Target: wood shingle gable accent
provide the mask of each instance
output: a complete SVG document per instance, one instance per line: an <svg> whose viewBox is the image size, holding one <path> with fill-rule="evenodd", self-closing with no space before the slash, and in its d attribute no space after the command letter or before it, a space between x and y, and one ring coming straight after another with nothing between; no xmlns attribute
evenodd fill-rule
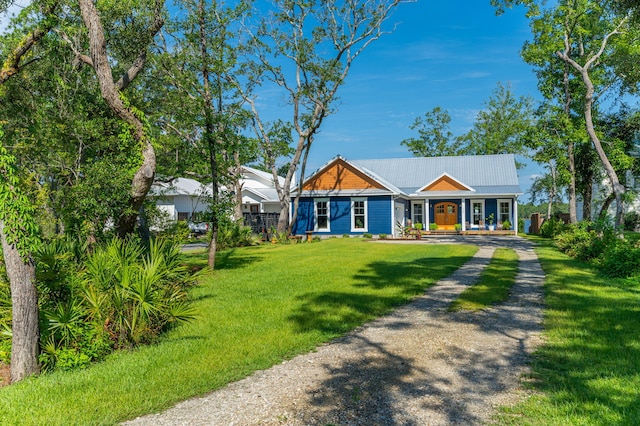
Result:
<svg viewBox="0 0 640 426"><path fill-rule="evenodd" d="M442 175L418 191L418 192L437 191L473 191L473 189L454 178L447 174L448 173L443 173Z"/></svg>
<svg viewBox="0 0 640 426"><path fill-rule="evenodd" d="M385 186L356 168L341 158L337 158L322 171L309 179L304 185L302 189L310 191L327 191L350 190L375 189L386 189Z"/></svg>

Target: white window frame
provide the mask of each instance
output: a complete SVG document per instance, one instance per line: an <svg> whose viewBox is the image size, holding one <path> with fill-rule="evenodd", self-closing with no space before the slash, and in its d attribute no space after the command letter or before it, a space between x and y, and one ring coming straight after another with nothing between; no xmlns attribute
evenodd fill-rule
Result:
<svg viewBox="0 0 640 426"><path fill-rule="evenodd" d="M351 209L350 207L351 215L351 232L368 232L368 199L365 197L355 197L351 199ZM355 202L364 202L364 227L360 228L356 228L355 223L356 219L355 210Z"/></svg>
<svg viewBox="0 0 640 426"><path fill-rule="evenodd" d="M314 198L314 232L329 232L331 231L330 202L330 198ZM327 228L318 228L318 203L322 202L326 202L327 215Z"/></svg>
<svg viewBox="0 0 640 426"><path fill-rule="evenodd" d="M480 226L480 221L485 221L485 217L484 217L486 210L485 201L484 199L478 200L473 200L472 198L470 206L471 211L470 214L470 226ZM474 204L480 204L481 206L481 210L479 214L479 221L478 223L474 222L475 216L474 208Z"/></svg>
<svg viewBox="0 0 640 426"><path fill-rule="evenodd" d="M412 222L415 227L416 222L417 223L421 223L423 225L423 229L428 229L428 225L425 224L425 203L423 202L415 202L417 203L412 203ZM420 206L421 207L421 211L420 216L422 216L421 220L419 222L415 220L416 216L416 212L415 210L416 206Z"/></svg>
<svg viewBox="0 0 640 426"><path fill-rule="evenodd" d="M509 220L509 222L513 223L512 219L513 215L513 210L512 204L513 204L511 199L497 199L497 215L496 222L499 223L503 223L504 221L502 217L501 216L501 211L500 207L501 203L507 203L508 207L508 216L506 220Z"/></svg>

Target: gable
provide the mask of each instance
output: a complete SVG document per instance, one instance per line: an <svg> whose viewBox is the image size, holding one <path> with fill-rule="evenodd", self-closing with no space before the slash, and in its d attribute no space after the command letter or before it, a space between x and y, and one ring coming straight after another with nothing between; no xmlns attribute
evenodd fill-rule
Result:
<svg viewBox="0 0 640 426"><path fill-rule="evenodd" d="M434 191L469 191L470 188L448 175L446 173L440 177L429 184L420 190L419 192Z"/></svg>
<svg viewBox="0 0 640 426"><path fill-rule="evenodd" d="M309 179L303 186L303 190L317 191L322 190L332 191L343 190L370 189L385 189L385 187L381 184L341 159L337 159L335 162L318 174Z"/></svg>

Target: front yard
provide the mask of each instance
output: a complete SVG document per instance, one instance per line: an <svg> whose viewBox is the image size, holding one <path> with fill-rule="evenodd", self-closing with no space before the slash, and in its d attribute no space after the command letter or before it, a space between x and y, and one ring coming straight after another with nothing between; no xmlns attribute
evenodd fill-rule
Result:
<svg viewBox="0 0 640 426"><path fill-rule="evenodd" d="M360 239L330 239L319 243L290 245L267 245L227 251L219 254L218 270L192 291L198 313L196 322L179 328L155 345L113 355L103 362L81 371L57 372L0 389L0 424L111 424L146 413L158 411L186 398L203 394L250 374L312 349L409 300L440 279L450 274L474 254L477 248L469 246L372 244ZM189 255L191 264L206 264L206 255L202 252Z"/></svg>

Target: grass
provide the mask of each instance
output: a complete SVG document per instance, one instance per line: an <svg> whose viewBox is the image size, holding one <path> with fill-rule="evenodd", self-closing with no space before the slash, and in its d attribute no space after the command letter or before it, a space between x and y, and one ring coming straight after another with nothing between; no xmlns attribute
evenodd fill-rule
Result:
<svg viewBox="0 0 640 426"><path fill-rule="evenodd" d="M310 350L411 299L438 280L450 274L472 256L477 248L468 246L374 244L360 239L339 238L311 244L287 245L268 245L227 251L219 254L216 272L207 277L193 292L199 319L191 324L176 329L155 345L112 355L104 362L79 371L53 373L0 389L0 424L66 425L112 424L147 413L160 411L181 400L209 392L226 384ZM206 263L206 254L191 255L190 263L195 268Z"/></svg>
<svg viewBox="0 0 640 426"><path fill-rule="evenodd" d="M492 260L482 273L479 282L464 290L456 300L450 305L450 310L467 310L476 311L488 308L492 305L500 303L506 300L518 273L518 267L519 259L517 254L514 249L500 248L495 250Z"/></svg>
<svg viewBox="0 0 640 426"><path fill-rule="evenodd" d="M546 307L544 323L545 329L545 344L537 351L532 367L531 387L537 394L524 403L505 411L499 419L501 425L640 425L640 282L614 280L603 277L598 271L586 264L561 254L548 243L542 242L537 252L547 277L545 284Z"/></svg>

